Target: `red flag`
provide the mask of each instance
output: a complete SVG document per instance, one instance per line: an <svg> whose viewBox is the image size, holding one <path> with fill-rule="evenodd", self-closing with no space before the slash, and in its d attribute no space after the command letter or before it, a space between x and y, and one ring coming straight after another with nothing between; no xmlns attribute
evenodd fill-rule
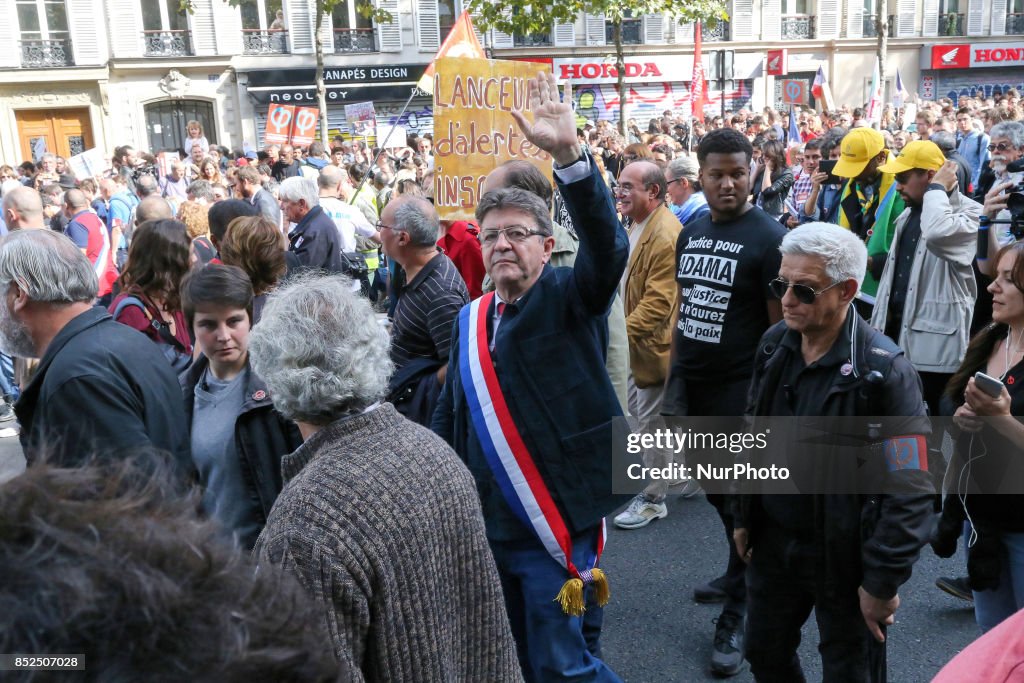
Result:
<svg viewBox="0 0 1024 683"><path fill-rule="evenodd" d="M694 22L694 39L695 49L690 91L691 115L702 122L704 118L704 106L708 101L701 53L702 49L702 41L701 22Z"/></svg>
<svg viewBox="0 0 1024 683"><path fill-rule="evenodd" d="M486 54L475 34L470 13L466 10L460 15L432 61L427 67L417 86L422 90L433 93L434 62L441 57L453 57L486 58Z"/></svg>

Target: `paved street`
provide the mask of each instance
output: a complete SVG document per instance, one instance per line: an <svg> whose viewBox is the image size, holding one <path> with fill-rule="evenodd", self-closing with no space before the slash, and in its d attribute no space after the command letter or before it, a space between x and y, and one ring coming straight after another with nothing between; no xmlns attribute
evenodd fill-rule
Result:
<svg viewBox="0 0 1024 683"><path fill-rule="evenodd" d="M724 534L713 508L702 498L669 500L669 516L640 530L620 531L611 525L604 564L611 580L612 600L606 611L603 645L605 659L626 683L669 683L714 680L707 668L714 628L712 621L720 613L718 605L700 605L692 601L692 586L720 574L725 566ZM937 575L957 575L964 567L962 556L941 561L926 547L910 581L900 593L902 603L895 626L889 628L889 683L927 683L951 657L979 635L970 606L941 592L932 585ZM812 615L805 630L800 654L808 681L821 681L821 669L817 651L817 633ZM753 680L748 671L730 680L745 683Z"/></svg>
<svg viewBox="0 0 1024 683"><path fill-rule="evenodd" d="M637 531L622 531L610 526L604 565L612 581L612 601L605 613L604 658L627 683L685 683L715 680L707 670L714 627L712 623L720 608L715 605L698 605L692 601L692 586L722 572L725 562L724 540L715 511L700 497L687 500L669 500L669 516ZM929 681L949 659L977 636L972 609L933 587L934 578L943 574L955 575L963 566L962 556L944 562L925 549L912 578L901 592L902 603L895 626L889 629L889 683L923 683ZM800 654L809 681L820 680L821 669L816 649L817 635L812 616L805 630ZM16 438L0 439L0 482L16 475L25 467ZM737 683L749 683L753 679L747 671L731 680Z"/></svg>

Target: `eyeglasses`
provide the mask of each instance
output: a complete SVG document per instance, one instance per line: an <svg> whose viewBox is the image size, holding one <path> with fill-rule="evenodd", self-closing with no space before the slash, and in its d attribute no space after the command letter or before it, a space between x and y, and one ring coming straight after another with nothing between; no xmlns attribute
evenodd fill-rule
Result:
<svg viewBox="0 0 1024 683"><path fill-rule="evenodd" d="M374 225L378 232L382 231L386 229L396 231L400 230L398 228L384 224L379 221Z"/></svg>
<svg viewBox="0 0 1024 683"><path fill-rule="evenodd" d="M500 235L504 235L507 240L511 243L522 243L531 236L547 236L543 232L518 225L514 225L502 229L492 230L485 230L480 233L479 240L483 245L492 246L497 242Z"/></svg>
<svg viewBox="0 0 1024 683"><path fill-rule="evenodd" d="M683 178L673 178L675 179L670 179L666 180L666 185L671 185L672 183L679 182L683 180Z"/></svg>
<svg viewBox="0 0 1024 683"><path fill-rule="evenodd" d="M792 288L794 295L800 303L807 304L813 304L818 296L830 289L838 285L842 284L842 282L836 282L829 286L817 291L807 285L792 283L777 277L768 284L773 295L780 299L784 297L788 289Z"/></svg>
<svg viewBox="0 0 1024 683"><path fill-rule="evenodd" d="M990 152L998 150L999 151L1007 151L1013 149L1013 145L1009 143L1002 142L997 144L989 144L988 149Z"/></svg>

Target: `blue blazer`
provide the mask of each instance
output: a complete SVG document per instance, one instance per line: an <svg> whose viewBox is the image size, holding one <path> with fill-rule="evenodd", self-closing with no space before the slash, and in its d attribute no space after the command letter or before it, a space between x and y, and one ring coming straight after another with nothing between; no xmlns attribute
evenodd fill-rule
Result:
<svg viewBox="0 0 1024 683"><path fill-rule="evenodd" d="M612 495L612 418L623 415L605 367L608 338L607 314L628 260L628 238L617 217L612 198L592 159L590 176L570 184L557 183L580 237L579 251L573 268L554 268L547 264L538 280L517 303L518 314L502 316L492 351L496 373L513 418L541 474L573 535L591 528L626 500L628 496ZM475 476L491 540L527 539L533 535L512 514L498 488L473 428L459 367L459 330L456 322L446 380L431 427L452 446ZM494 303L487 312L489 332Z"/></svg>

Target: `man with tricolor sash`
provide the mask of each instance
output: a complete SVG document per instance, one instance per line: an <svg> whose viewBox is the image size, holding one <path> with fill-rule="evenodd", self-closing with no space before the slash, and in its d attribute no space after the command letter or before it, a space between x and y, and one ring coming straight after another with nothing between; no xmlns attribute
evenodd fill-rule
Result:
<svg viewBox="0 0 1024 683"><path fill-rule="evenodd" d="M891 157L881 133L871 128L863 127L851 130L842 140L841 156L833 171L834 175L848 179L842 187L838 215L839 226L853 230L866 243L868 252L868 270L861 287L862 292L873 297L877 290L878 284L895 231L896 220L904 210L905 204L897 189L894 174L881 172L879 167L888 162Z"/></svg>
<svg viewBox="0 0 1024 683"><path fill-rule="evenodd" d="M608 601L608 582L599 564L605 536L604 517L629 499L611 494L612 419L623 414L604 365L608 339L608 312L627 262L629 241L617 218L612 198L594 162L579 146L568 86L563 105L553 75L543 72L530 83L531 122L520 112L512 112L527 139L553 157L558 188L579 231L580 247L573 268L549 267L554 241L550 213L542 199L519 188L504 188L485 193L476 210L485 267L496 289L462 308L453 333L448 373L432 426L464 459L475 478L523 672L527 681L620 681L600 659L601 606Z"/></svg>

